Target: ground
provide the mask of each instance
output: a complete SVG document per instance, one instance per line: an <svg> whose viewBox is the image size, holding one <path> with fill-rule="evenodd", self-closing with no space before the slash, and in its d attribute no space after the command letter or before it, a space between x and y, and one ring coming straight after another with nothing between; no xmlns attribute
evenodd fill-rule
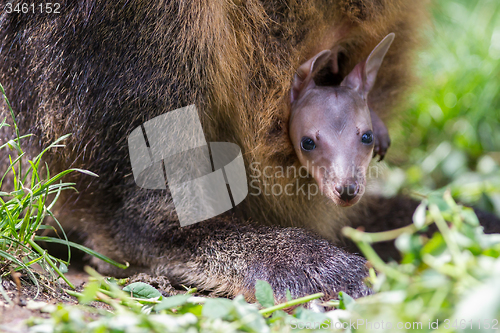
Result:
<svg viewBox="0 0 500 333"><path fill-rule="evenodd" d="M13 304L8 304L4 298L0 296L0 332L28 332L28 327L25 321L31 317L43 317L48 318L50 314L40 311L40 307L44 304L36 302L41 302L54 305L58 303L72 304L76 305L78 303L75 297L70 296L62 291L61 288L70 288L63 282L58 286L48 281L42 276L39 281L41 284L39 294L34 301L37 292L37 288L27 276L23 275L20 279L21 288L18 289L15 281L9 276L2 279L2 286L11 300ZM70 268L66 275L70 281L77 287L77 291L81 291L85 282L88 280L88 275L79 267L74 268Z"/></svg>

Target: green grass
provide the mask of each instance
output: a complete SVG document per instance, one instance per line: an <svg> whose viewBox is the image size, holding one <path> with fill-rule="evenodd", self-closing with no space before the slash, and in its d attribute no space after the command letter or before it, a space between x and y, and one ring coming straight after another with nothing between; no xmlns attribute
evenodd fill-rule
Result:
<svg viewBox="0 0 500 333"><path fill-rule="evenodd" d="M419 79L408 104L400 111L403 122L396 121L390 124L393 147L389 159L393 172L388 175L392 178L387 189L388 194L403 189L411 189L424 193L447 186L451 187L454 198L500 215L500 25L500 6L497 0L441 0L433 2L432 10L433 26L425 34L426 49L420 53L415 69Z"/></svg>
<svg viewBox="0 0 500 333"><path fill-rule="evenodd" d="M70 281L64 276L71 257L71 247L75 247L90 254L122 267L126 267L83 246L69 242L64 231L52 211L54 205L62 191L73 190L74 183L63 183L62 178L72 172L79 172L92 176L98 176L91 172L79 169L69 169L52 176L47 166L42 163L43 156L50 150L65 147L61 143L70 135L65 135L54 142L31 160L23 150L23 143L30 135L20 135L12 109L3 88L0 84L0 92L4 97L11 114L15 138L0 146L0 150L4 150L3 156L8 156L10 164L0 181L0 279L17 271L21 270L28 275L32 282L39 288L38 272L32 268L35 264L53 281L62 278L70 288L74 288ZM68 247L68 261L62 260L49 254L36 243L36 241L54 242L63 244ZM62 238L37 236L40 230L48 229L57 230L52 226L46 224L46 217L51 217L62 232ZM12 302L3 289L0 282L0 292L8 303ZM1 122L0 127L9 126L5 119Z"/></svg>

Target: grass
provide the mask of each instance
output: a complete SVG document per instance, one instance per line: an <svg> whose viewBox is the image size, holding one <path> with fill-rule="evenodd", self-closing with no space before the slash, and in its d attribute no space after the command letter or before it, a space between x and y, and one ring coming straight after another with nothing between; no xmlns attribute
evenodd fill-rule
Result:
<svg viewBox="0 0 500 333"><path fill-rule="evenodd" d="M72 172L78 172L97 177L94 173L79 169L70 169L51 176L47 165L42 164L42 159L45 153L50 150L65 147L61 144L69 135L64 136L55 141L34 158L30 159L22 147L24 141L31 135L20 135L11 106L6 96L3 86L0 85L0 90L10 111L14 128L15 138L0 146L0 150L7 150L10 164L0 180L0 279L17 271L23 270L39 290L39 283L38 272L32 268L36 265L53 281L62 278L70 288L74 289L73 285L65 276L71 255L71 246L122 267L126 267L87 248L69 241L59 222L51 211L62 191L74 190L74 183L63 183L62 178ZM61 243L68 247L68 261L62 260L49 254L36 243L38 241ZM57 230L52 226L47 224L46 217L51 217L62 232L63 238L37 236L38 231L48 229ZM12 303L4 290L0 282L0 291L7 302ZM4 118L0 126L10 126Z"/></svg>
<svg viewBox="0 0 500 333"><path fill-rule="evenodd" d="M401 119L390 124L393 146L388 157L391 169L385 182L387 194L393 194L404 189L411 189L424 194L445 187L450 187L454 198L500 215L500 93L500 7L497 0L441 0L432 2L433 27L425 33L426 49L419 55L416 72L420 78L408 102L401 111Z"/></svg>

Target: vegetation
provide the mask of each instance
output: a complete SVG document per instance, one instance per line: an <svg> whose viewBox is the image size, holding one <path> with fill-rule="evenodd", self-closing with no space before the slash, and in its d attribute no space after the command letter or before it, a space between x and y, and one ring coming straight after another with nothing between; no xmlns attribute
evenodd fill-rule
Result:
<svg viewBox="0 0 500 333"><path fill-rule="evenodd" d="M427 48L419 56L417 63L417 74L420 78L410 98L409 106L404 104L400 119L390 125L393 142L389 157L393 169L388 174L386 190L390 194L402 189L412 189L425 194L444 187L450 187L453 195L461 201L500 215L500 52L500 6L496 0L437 0L432 7L433 27L424 35Z"/></svg>
<svg viewBox="0 0 500 333"><path fill-rule="evenodd" d="M74 183L65 183L61 181L64 176L72 172L79 172L92 176L98 176L91 172L79 169L70 169L51 176L48 168L41 163L42 157L48 150L64 147L61 143L70 135L63 136L47 147L31 161L22 149L23 141L32 135L20 135L15 120L13 111L5 94L4 88L0 84L0 91L4 97L13 119L15 138L2 145L0 149L8 150L10 164L0 180L0 270L0 283L3 278L11 273L19 284L18 274L12 273L23 270L40 291L38 274L32 267L36 264L52 281L60 277L74 290L74 287L63 274L67 272L67 267L71 254L70 248L74 247L116 265L126 267L87 248L69 241L55 216L51 210L60 195L61 191L73 189ZM68 246L68 261L62 260L49 254L36 243L36 241L60 243ZM46 224L45 217L51 217L62 232L63 239L52 237L45 237L37 235L38 231L48 229L56 230L53 226ZM1 282L0 287L0 292L8 303L13 303L3 289ZM5 119L0 124L0 128L8 125Z"/></svg>
<svg viewBox="0 0 500 333"><path fill-rule="evenodd" d="M189 290L184 294L164 298L159 291L144 283L132 283L121 289L118 284L125 282L104 278L88 268L93 278L82 293L67 292L78 297L81 304L87 304L91 301L98 300L110 306L111 311L94 309L88 306L57 306L42 304L41 309L52 314L51 319L32 319L32 332L56 331L61 332L151 332L289 332L293 329L317 331L333 331L372 332L376 330L391 332L399 329L418 332L429 331L453 332L479 328L492 330L499 327L500 307L500 290L498 278L500 271L500 235L487 235L483 234L473 211L456 204L448 193L443 196L429 196L416 211L413 225L399 230L376 234L369 234L348 228L344 232L353 238L379 273L372 268L368 282L378 293L355 301L342 291L338 300L322 303L317 301L323 294L317 294L275 305L272 289L267 282L258 281L256 287L257 304L249 304L240 296L233 300L191 296L197 290ZM386 264L378 257L370 246L371 242L396 238L398 247L404 255L403 262ZM431 238L427 239L413 232L427 227L430 223L436 223L440 231ZM282 310L308 302L313 301L308 309L297 307L291 315ZM322 306L338 308L327 312L317 312Z"/></svg>
<svg viewBox="0 0 500 333"><path fill-rule="evenodd" d="M472 204L500 216L500 64L500 6L496 0L436 0L432 8L433 28L426 33L427 47L419 56L417 63L419 82L401 113L403 121L390 124L393 146L389 152L386 176L379 186L388 195L405 192L423 199L409 227L381 233L367 233L346 227L343 232L355 241L372 266L367 283L378 293L356 300L341 292L338 299L320 303L321 293L275 305L271 287L265 282L259 280L256 286L257 304L249 304L240 296L233 300L195 296L196 290L187 288L185 293L166 298L152 286L142 283L127 284L127 280L106 279L88 268L91 279L82 292L65 290L78 298L80 305L74 306L31 302L28 306L50 313L50 319L34 318L29 320L31 332L198 332L288 332L294 330L314 331L381 332L405 331L426 332L498 331L500 327L500 235L484 235L473 210L456 202ZM13 149L17 157L12 158L10 172L15 184L10 192L1 192L0 257L0 272L2 276L21 269L37 284L37 276L29 268L35 261L53 276L62 276L67 263L49 255L34 242L45 239L35 235L36 231L45 228L43 217L52 215L50 209L62 190L71 189L73 184L59 182L71 170L52 177L47 170L40 167L40 156L29 162L30 167L24 170L20 162L25 156L19 145L23 137L19 137L1 147ZM403 259L401 263L384 263L373 250L372 243L394 239ZM433 223L439 231L428 238L418 232L428 228ZM59 146L61 139L46 149L53 149ZM96 300L105 305L95 308Z"/></svg>

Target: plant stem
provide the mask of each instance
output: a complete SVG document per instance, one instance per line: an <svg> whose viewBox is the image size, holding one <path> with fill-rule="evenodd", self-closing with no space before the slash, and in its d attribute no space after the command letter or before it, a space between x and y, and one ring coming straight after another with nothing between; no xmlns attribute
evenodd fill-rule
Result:
<svg viewBox="0 0 500 333"><path fill-rule="evenodd" d="M299 298L283 303L267 308L260 310L259 313L263 315L268 314L270 314L278 310L306 303L312 300L320 298L324 296L324 293L317 293L311 295Z"/></svg>
<svg viewBox="0 0 500 333"><path fill-rule="evenodd" d="M44 256L44 257L47 262L62 279L67 283L70 288L75 289L75 287L65 276L57 267L47 255L45 250L44 250L37 244L31 239L29 239L28 242L32 247L35 250L41 255Z"/></svg>
<svg viewBox="0 0 500 333"><path fill-rule="evenodd" d="M374 235L370 234L348 227L344 227L342 230L343 234L352 239L363 253L369 262L373 265L375 269L386 274L388 276L394 279L404 283L408 283L409 277L406 275L387 265L377 254L370 245L370 242L374 240L370 237ZM410 226L398 229L393 231L404 229L410 227ZM391 232L376 233L381 234L393 233ZM411 226L415 228L412 224Z"/></svg>

